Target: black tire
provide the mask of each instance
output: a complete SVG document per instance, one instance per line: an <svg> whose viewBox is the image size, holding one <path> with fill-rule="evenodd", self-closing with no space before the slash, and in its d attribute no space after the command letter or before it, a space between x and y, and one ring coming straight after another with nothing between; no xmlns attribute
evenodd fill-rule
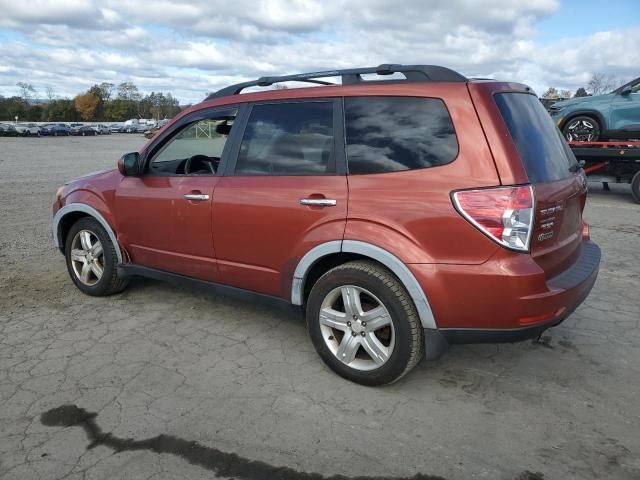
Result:
<svg viewBox="0 0 640 480"><path fill-rule="evenodd" d="M123 290L128 284L128 278L118 274L117 267L118 260L115 247L106 231L98 221L90 217L83 217L74 224L70 229L65 240L65 255L68 272L76 287L84 293L93 296L105 296L117 293ZM93 233L98 239L102 245L103 249L103 273L100 279L93 285L86 285L79 279L73 268L71 258L72 243L74 238L82 230L87 230Z"/></svg>
<svg viewBox="0 0 640 480"><path fill-rule="evenodd" d="M632 196L635 201L640 204L640 171L636 172L631 182L631 188Z"/></svg>
<svg viewBox="0 0 640 480"><path fill-rule="evenodd" d="M393 383L408 373L423 357L424 349L423 331L415 305L399 279L392 273L380 265L372 261L352 261L334 268L322 275L312 288L308 299L306 311L307 326L314 347L326 365L339 375L353 382L369 386L375 386ZM389 312L395 333L395 340L392 352L384 364L374 369L365 371L353 368L339 360L329 348L323 337L320 322L320 312L323 301L335 288L351 285L365 289L375 295Z"/></svg>
<svg viewBox="0 0 640 480"><path fill-rule="evenodd" d="M573 117L566 121L562 129L563 135L567 141L586 141L595 142L599 140L601 135L601 127L599 122L596 118L586 115L582 115Z"/></svg>

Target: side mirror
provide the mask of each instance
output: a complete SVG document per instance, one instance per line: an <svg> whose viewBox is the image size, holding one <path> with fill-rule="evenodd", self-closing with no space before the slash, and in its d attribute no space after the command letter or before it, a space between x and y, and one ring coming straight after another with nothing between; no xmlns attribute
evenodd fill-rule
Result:
<svg viewBox="0 0 640 480"><path fill-rule="evenodd" d="M140 174L139 169L140 157L138 152L131 152L133 153L128 153L123 156L118 160L117 165L119 172L124 176L136 176Z"/></svg>
<svg viewBox="0 0 640 480"><path fill-rule="evenodd" d="M620 95L624 95L623 96L631 94L633 91L631 87L632 86L627 86L620 91Z"/></svg>

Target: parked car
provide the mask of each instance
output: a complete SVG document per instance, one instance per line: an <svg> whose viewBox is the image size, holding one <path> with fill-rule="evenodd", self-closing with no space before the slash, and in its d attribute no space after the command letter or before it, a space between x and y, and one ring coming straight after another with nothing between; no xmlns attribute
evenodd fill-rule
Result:
<svg viewBox="0 0 640 480"><path fill-rule="evenodd" d="M125 128L123 124L113 124L109 126L110 133L123 133Z"/></svg>
<svg viewBox="0 0 640 480"><path fill-rule="evenodd" d="M10 137L14 137L19 135L14 125L12 124L0 124L0 134L1 136Z"/></svg>
<svg viewBox="0 0 640 480"><path fill-rule="evenodd" d="M40 136L41 128L37 125L33 123L27 124L18 124L14 126L18 134L24 136Z"/></svg>
<svg viewBox="0 0 640 480"><path fill-rule="evenodd" d="M107 126L102 124L99 124L95 125L90 126L95 130L98 135L103 135L103 134L107 135L111 134L110 128Z"/></svg>
<svg viewBox="0 0 640 480"><path fill-rule="evenodd" d="M58 189L53 208L53 239L65 257L71 279L83 293L99 296L121 292L134 274L152 277L277 304L293 305L304 311L311 340L322 360L339 375L361 384L376 385L397 381L423 358L434 359L451 343L515 341L533 337L562 322L589 294L598 273L600 252L581 217L587 192L585 176L554 123L529 87L514 83L469 79L445 67L384 65L377 67L264 78L224 88L177 117L139 151L122 156L116 169L77 179ZM338 76L347 84L239 94L244 88ZM404 74L408 79L384 81L392 73ZM378 81L364 80L361 75L378 73Z"/></svg>
<svg viewBox="0 0 640 480"><path fill-rule="evenodd" d="M144 134L145 138L149 139L153 137L160 129L160 127L154 127L148 129L144 131Z"/></svg>
<svg viewBox="0 0 640 480"><path fill-rule="evenodd" d="M87 125L79 125L81 126L76 126L72 127L70 131L71 135L80 136L94 136L98 134L96 130L91 126Z"/></svg>
<svg viewBox="0 0 640 480"><path fill-rule="evenodd" d="M610 139L620 139L625 140L640 139L640 76L632 81L607 94L585 97L579 97L557 102L550 107L550 114L568 141L604 141Z"/></svg>
<svg viewBox="0 0 640 480"><path fill-rule="evenodd" d="M41 135L58 136L70 136L70 129L67 125L59 123L54 123L45 125L41 128Z"/></svg>

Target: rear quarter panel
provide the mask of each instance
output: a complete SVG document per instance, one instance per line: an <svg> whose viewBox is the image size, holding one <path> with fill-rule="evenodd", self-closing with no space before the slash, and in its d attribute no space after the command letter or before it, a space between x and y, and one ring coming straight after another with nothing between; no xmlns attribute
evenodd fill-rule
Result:
<svg viewBox="0 0 640 480"><path fill-rule="evenodd" d="M407 96L417 96L439 98L444 101L452 118L459 145L458 155L451 163L435 167L399 172L349 176L349 210L344 240L358 240L374 244L389 251L406 263L443 263L476 264L485 262L499 247L471 225L454 209L450 195L453 190L500 185L500 181L487 142L465 84L434 84L425 86L414 92L403 92Z"/></svg>

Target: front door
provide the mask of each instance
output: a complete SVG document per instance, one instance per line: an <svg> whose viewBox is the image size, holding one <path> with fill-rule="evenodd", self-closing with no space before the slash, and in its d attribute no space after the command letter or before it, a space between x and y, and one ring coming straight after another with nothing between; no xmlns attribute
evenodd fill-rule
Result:
<svg viewBox="0 0 640 480"><path fill-rule="evenodd" d="M334 136L334 124L339 121L339 107L333 99L319 101L287 102L258 104L251 106L245 130L234 161L230 159L230 175L222 177L214 192L213 208L215 236L214 240L221 281L226 284L263 293L287 298L290 294L292 275L298 260L309 250L318 244L343 238L346 221L348 189L342 161L335 160L342 157Z"/></svg>
<svg viewBox="0 0 640 480"><path fill-rule="evenodd" d="M628 139L632 139L639 138L640 134L640 78L637 82L631 86L631 92L624 95L618 94L614 95L611 105L611 116L610 121L611 127L615 132L617 137Z"/></svg>
<svg viewBox="0 0 640 480"><path fill-rule="evenodd" d="M115 192L121 241L126 247L132 263L210 281L217 281L218 274L213 243L212 214L212 201L215 189L220 179L218 169L235 113L227 111L190 123L178 129L154 151L150 152L143 175L139 177L125 177Z"/></svg>

